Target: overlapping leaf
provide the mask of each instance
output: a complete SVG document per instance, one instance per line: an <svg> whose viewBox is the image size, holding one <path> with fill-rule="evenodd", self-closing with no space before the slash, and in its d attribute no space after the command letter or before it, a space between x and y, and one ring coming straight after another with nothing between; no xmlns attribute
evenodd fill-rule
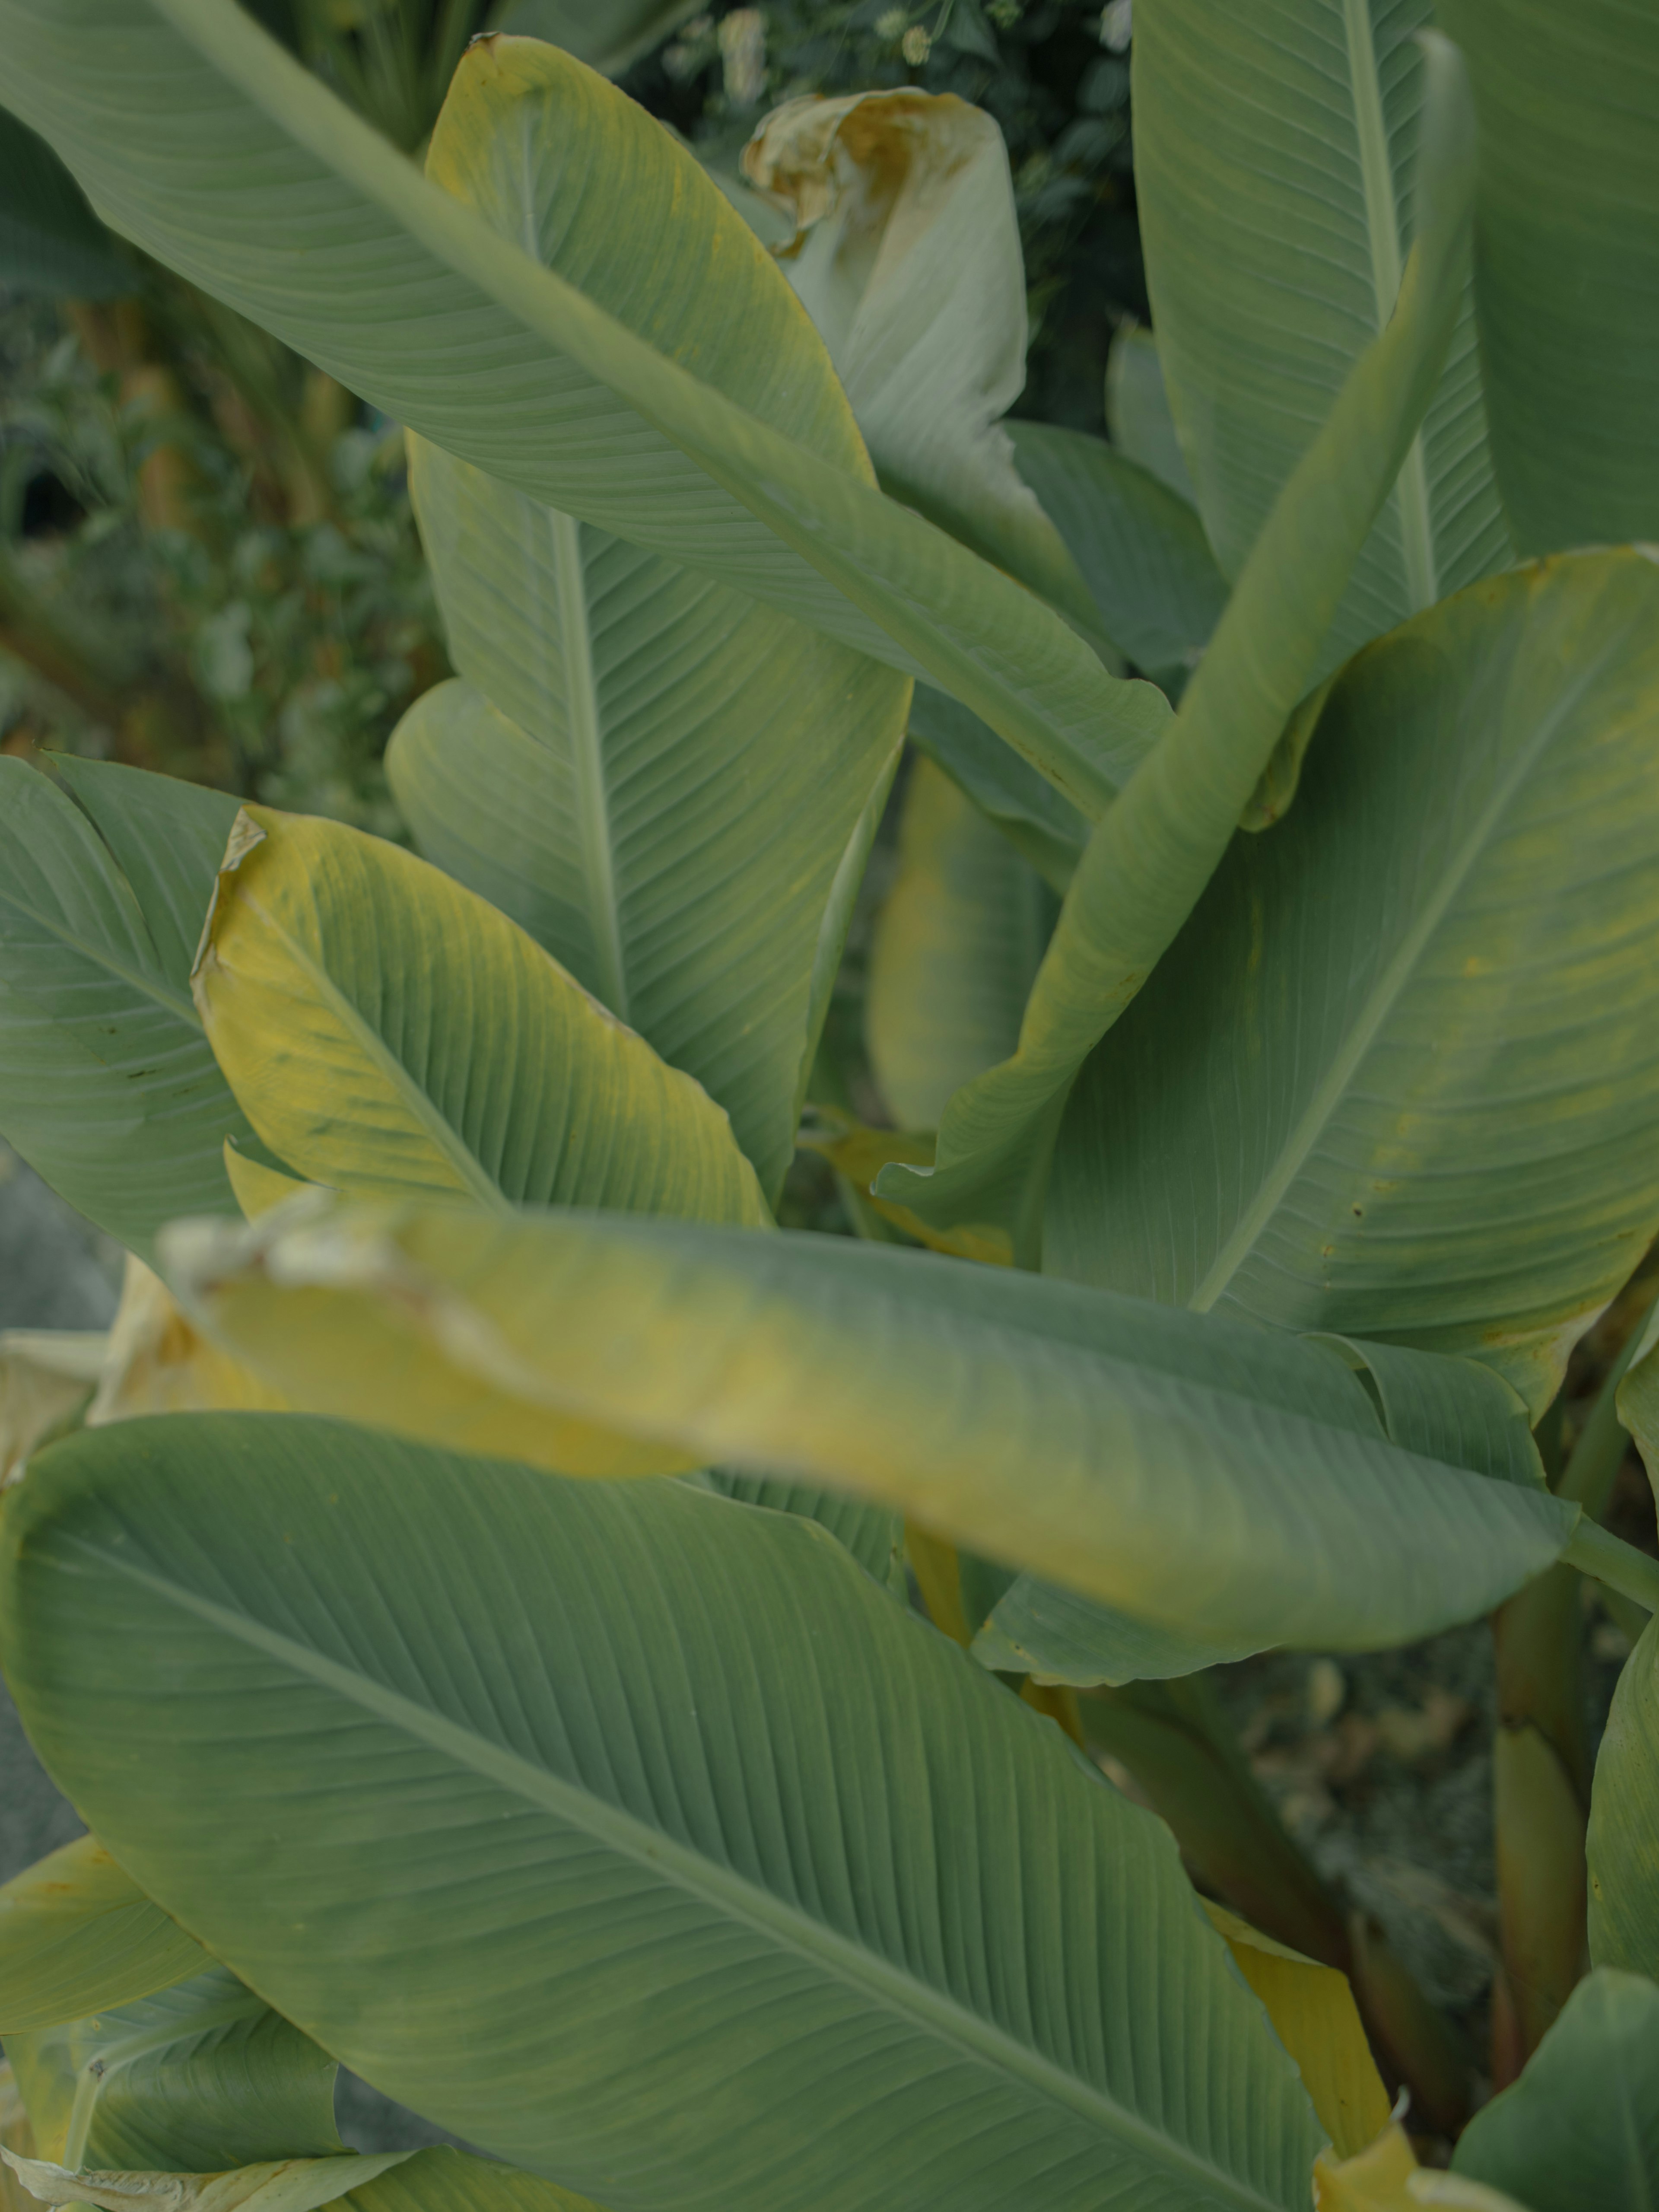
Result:
<svg viewBox="0 0 1659 2212"><path fill-rule="evenodd" d="M458 1192L489 1204L596 1204L756 1224L769 1218L752 1171L733 1140L726 1116L689 1077L670 1067L585 993L534 941L488 902L410 854L340 824L250 808L239 816L197 965L193 987L216 1053L256 1130L305 1178L362 1194Z"/></svg>
<svg viewBox="0 0 1659 2212"><path fill-rule="evenodd" d="M58 1849L0 1887L0 2035L52 2027L154 1994L208 1964L199 1946L143 1893L95 1838L86 1835Z"/></svg>
<svg viewBox="0 0 1659 2212"><path fill-rule="evenodd" d="M7 1671L41 1753L155 1893L374 2084L487 2147L626 2211L862 2212L874 2200L993 2212L1033 2191L1054 2212L1187 2204L1300 2212L1321 2134L1288 2060L1194 1905L1167 1831L1101 1783L1059 1735L873 1584L825 1534L796 1516L741 1511L685 1486L551 1483L528 1468L454 1460L313 1420L210 1415L76 1439L42 1462L6 1524L2 1636Z"/></svg>
<svg viewBox="0 0 1659 2212"><path fill-rule="evenodd" d="M1491 580L1421 617L1358 659L1332 694L1292 814L1267 837L1239 841L1147 991L1091 1060L1074 1094L1056 1155L1044 1263L1061 1273L1144 1296L1461 1353L1492 1363L1540 1412L1576 1336L1626 1278L1659 1223L1655 850L1659 836L1659 567L1640 554L1577 556Z"/></svg>
<svg viewBox="0 0 1659 2212"><path fill-rule="evenodd" d="M894 672L711 580L560 514L422 441L411 441L411 483L459 680L428 690L402 720L387 755L393 791L424 854L512 916L614 1012L723 1103L765 1188L775 1191L790 1158L803 1065L812 1054L813 975L839 866L893 763L910 687Z"/></svg>
<svg viewBox="0 0 1659 2212"><path fill-rule="evenodd" d="M993 1669L1027 1673L1039 1681L1082 1686L1176 1677L1248 1656L1271 1640L1261 1633L1221 1644L1182 1631L1155 1626L1133 1614L1024 1572L1013 1582L974 1638L975 1658ZM1427 1459L1535 1488L1543 1487L1544 1474L1524 1404L1502 1377L1474 1361L1359 1340L1318 1339L1350 1367L1368 1374L1391 1443Z"/></svg>
<svg viewBox="0 0 1659 2212"><path fill-rule="evenodd" d="M405 2151L323 2159L293 2159L215 2172L74 2173L34 2160L20 2168L36 2203L90 2203L104 2212L318 2212L327 2204L344 2204L356 2212L600 2212L600 2209L541 2179L443 2146L412 2153Z"/></svg>
<svg viewBox="0 0 1659 2212"><path fill-rule="evenodd" d="M333 2115L335 2062L225 1968L216 1963L170 1987L79 2020L27 2033L7 2033L6 2051L29 2113L38 2155L68 2167L204 2169L343 2152ZM172 1702L153 1692L158 1719Z"/></svg>
<svg viewBox="0 0 1659 2212"><path fill-rule="evenodd" d="M1453 2154L1453 2173L1507 2192L1535 2212L1647 2212L1659 2187L1659 1991L1647 1978L1602 1967L1580 1984L1517 2081L1475 2115Z"/></svg>
<svg viewBox="0 0 1659 2212"><path fill-rule="evenodd" d="M1013 1049L1027 994L1041 958L1054 908L1037 874L939 769L925 757L915 763L904 796L897 872L875 924L870 948L865 1029L872 1069L885 1104L902 1129L934 1129L952 1092Z"/></svg>
<svg viewBox="0 0 1659 2212"><path fill-rule="evenodd" d="M1393 319L1353 366L1331 412L1279 496L1176 719L1091 838L1029 1002L1016 1054L959 1091L941 1122L937 1164L930 1178L898 1166L884 1170L878 1190L939 1226L972 1225L1001 1234L1017 1258L1029 1264L1040 1249L1042 1199L1054 1127L1081 1061L1129 1004L1185 921L1224 850L1295 706L1310 684L1342 586L1428 403L1459 308L1474 180L1468 94L1455 50L1436 39L1427 52L1431 94L1424 109L1417 186L1420 222Z"/></svg>
<svg viewBox="0 0 1659 2212"><path fill-rule="evenodd" d="M1285 483L1317 433L1350 370L1393 313L1402 267L1421 215L1411 170L1425 90L1415 34L1432 18L1430 0L1293 0L1271 9L1239 9L1221 0L1145 0L1136 17L1133 61L1137 197L1160 358L1211 542L1226 573L1237 574ZM1325 674L1367 640L1506 562L1507 539L1486 448L1474 315L1464 263L1456 330L1418 435L1358 559L1313 674Z"/></svg>
<svg viewBox="0 0 1659 2212"><path fill-rule="evenodd" d="M1596 1762L1587 1843L1589 1949L1594 1963L1659 1978L1659 1626L1650 1622L1620 1675Z"/></svg>
<svg viewBox="0 0 1659 2212"><path fill-rule="evenodd" d="M301 1405L454 1443L486 1446L566 1473L616 1475L717 1464L828 1485L882 1502L975 1551L1200 1638L1363 1646L1403 1640L1477 1613L1553 1562L1574 1528L1577 1510L1541 1491L1462 1472L1389 1445L1359 1382L1325 1352L1275 1334L1044 1279L871 1244L576 1213L502 1219L467 1208L339 1209L302 1222L278 1212L245 1230L181 1229L168 1243L169 1274L220 1335Z"/></svg>
<svg viewBox="0 0 1659 2212"><path fill-rule="evenodd" d="M1164 702L1149 689L1117 684L1060 617L945 534L879 494L828 356L782 276L694 158L639 108L568 56L533 40L483 40L468 50L434 137L425 180L226 0L5 0L6 94L56 146L107 220L433 442L572 515L721 579L899 667L933 674L1097 814L1164 720ZM514 162L535 150L535 228L503 236L471 206L492 164Z"/></svg>
<svg viewBox="0 0 1659 2212"><path fill-rule="evenodd" d="M1115 643L1143 670L1186 675L1206 645L1225 605L1228 591L1195 511L1147 468L1098 439L1044 423L1018 423L1010 428L1021 475L1060 533L1091 592L1101 624Z"/></svg>
<svg viewBox="0 0 1659 2212"><path fill-rule="evenodd" d="M234 1212L221 1155L226 1136L252 1134L215 1063L190 994L189 967L236 803L228 796L159 776L64 756L57 766L70 793L16 759L0 760L0 1132L77 1209L135 1249L147 1253L160 1224L183 1212Z"/></svg>

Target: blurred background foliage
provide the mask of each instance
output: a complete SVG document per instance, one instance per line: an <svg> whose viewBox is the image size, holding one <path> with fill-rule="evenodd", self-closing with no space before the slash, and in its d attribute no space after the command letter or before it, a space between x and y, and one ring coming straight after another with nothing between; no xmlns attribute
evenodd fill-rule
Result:
<svg viewBox="0 0 1659 2212"><path fill-rule="evenodd" d="M18 754L49 746L104 755L399 836L380 762L390 731L412 699L448 671L411 514L399 433L322 373L106 232L44 147L0 111L0 160L12 180L0 218L0 747ZM793 0L702 8L647 0L255 0L266 27L398 145L418 158L459 52L479 29L506 28L550 38L616 75L625 88L728 173L760 116L787 97L909 84L960 95L994 114L1007 138L1026 258L1031 341L1023 415L1103 430L1103 373L1113 329L1146 314L1132 185L1129 108L1130 0L1085 6L1078 0Z"/></svg>

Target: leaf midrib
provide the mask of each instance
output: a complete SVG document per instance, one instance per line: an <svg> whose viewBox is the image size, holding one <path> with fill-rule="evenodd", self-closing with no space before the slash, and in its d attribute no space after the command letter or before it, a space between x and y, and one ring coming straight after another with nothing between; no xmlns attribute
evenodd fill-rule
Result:
<svg viewBox="0 0 1659 2212"><path fill-rule="evenodd" d="M1344 21L1377 328L1380 333L1392 316L1401 282L1403 258L1369 0L1344 0ZM1437 602L1439 592L1423 433L1420 428L1413 441L1392 494L1399 515L1406 589L1413 611L1420 612Z"/></svg>
<svg viewBox="0 0 1659 2212"><path fill-rule="evenodd" d="M1281 1204L1413 975L1456 895L1474 871L1524 781L1583 695L1598 680L1607 660L1619 647L1610 646L1579 672L1577 682L1559 697L1528 744L1518 748L1508 773L1497 782L1491 798L1447 864L1435 894L1422 903L1414 926L1406 933L1353 1023L1250 1206L1246 1209L1187 1304L1193 1311L1210 1311L1255 1247L1260 1236Z"/></svg>
<svg viewBox="0 0 1659 2212"><path fill-rule="evenodd" d="M201 1020L187 995L178 994L115 958L106 951L86 941L76 933L9 890L3 894L4 903L35 924L66 948L79 954L91 964L122 981L198 1032L203 1030Z"/></svg>
<svg viewBox="0 0 1659 2212"><path fill-rule="evenodd" d="M999 2068L1032 2091L1122 2141L1154 2165L1181 2172L1243 2212L1284 2212L1284 2206L1158 2131L1152 2124L929 1984L922 1984L821 1922L617 1807L270 1627L85 1540L71 1537L65 1542L107 1570L148 1589L440 1753L708 1905L902 2016L922 2032L954 2044L978 2063Z"/></svg>
<svg viewBox="0 0 1659 2212"><path fill-rule="evenodd" d="M365 1060L381 1067L411 1118L429 1138L435 1151L455 1166L468 1193L497 1213L513 1209L501 1188L393 1051L290 929L258 899L244 890L241 900L258 913L264 926L312 985L317 995L363 1050Z"/></svg>

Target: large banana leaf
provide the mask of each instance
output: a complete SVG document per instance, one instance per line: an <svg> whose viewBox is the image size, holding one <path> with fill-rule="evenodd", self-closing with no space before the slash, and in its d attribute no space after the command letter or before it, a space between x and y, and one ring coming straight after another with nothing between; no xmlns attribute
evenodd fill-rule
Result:
<svg viewBox="0 0 1659 2212"><path fill-rule="evenodd" d="M952 94L933 95L909 88L826 99L790 100L765 120L743 152L744 173L788 213L796 228L777 258L825 341L884 486L1086 625L1095 611L1064 542L1018 470L1002 417L1024 386L1027 331L1025 276L1006 144L993 116Z"/></svg>
<svg viewBox="0 0 1659 2212"><path fill-rule="evenodd" d="M209 1963L197 1943L141 1891L94 1837L83 1836L53 1852L0 1887L0 2035L56 2026L161 1990Z"/></svg>
<svg viewBox="0 0 1659 2212"><path fill-rule="evenodd" d="M1487 581L1407 624L1346 671L1328 703L1294 812L1267 837L1239 840L1152 984L1085 1069L1066 1117L1050 1192L1044 1263L1055 1271L1143 1296L1462 1353L1498 1366L1539 1413L1552 1395L1573 1340L1629 1273L1659 1223L1659 975L1651 956L1659 894L1651 858L1659 842L1659 567L1642 554L1577 556Z"/></svg>
<svg viewBox="0 0 1659 2212"><path fill-rule="evenodd" d="M878 1178L878 1192L939 1228L962 1226L1002 1237L1021 1264L1035 1264L1040 1249L1042 1194L1059 1114L1085 1057L1130 1003L1186 920L1224 852L1294 708L1310 684L1338 598L1434 387L1460 304L1474 183L1472 125L1467 86L1455 48L1434 37L1426 56L1431 89L1421 123L1417 185L1420 222L1393 318L1353 366L1328 416L1278 497L1176 719L1090 839L1027 1006L1017 1054L959 1091L941 1122L936 1165L930 1174L891 1165Z"/></svg>
<svg viewBox="0 0 1659 2212"><path fill-rule="evenodd" d="M624 96L557 49L533 40L483 40L468 50L434 136L425 179L227 0L4 0L5 96L62 154L106 219L429 440L568 514L716 577L960 696L1097 815L1166 716L1158 694L1115 681L1059 616L947 536L877 491L852 416L811 324L762 246L690 153ZM505 237L464 198L507 204L486 173L532 162L538 225Z"/></svg>
<svg viewBox="0 0 1659 2212"><path fill-rule="evenodd" d="M1200 1638L1363 1647L1404 1640L1480 1612L1554 1560L1574 1528L1577 1510L1539 1490L1454 1469L1388 1443L1361 1383L1327 1352L1274 1333L997 1269L848 1240L742 1232L588 1213L501 1218L462 1207L337 1208L307 1222L276 1212L243 1230L204 1224L169 1232L168 1273L216 1332L301 1407L471 1446L488 1419L491 1449L566 1473L616 1475L718 1464L842 1488L888 1504L966 1547Z"/></svg>
<svg viewBox="0 0 1659 2212"><path fill-rule="evenodd" d="M1620 1676L1595 1765L1586 1850L1589 1875L1589 1941L1593 1962L1659 1978L1659 1625L1649 1623Z"/></svg>
<svg viewBox="0 0 1659 2212"><path fill-rule="evenodd" d="M1659 18L1650 8L1610 0L1577 0L1564 9L1543 0L1446 0L1440 19L1467 52L1482 131L1475 294L1497 475L1517 540L1526 551L1659 537L1659 427L1651 402L1652 364L1659 336L1659 140L1652 126L1659 96Z"/></svg>
<svg viewBox="0 0 1659 2212"><path fill-rule="evenodd" d="M1351 368L1391 315L1410 241L1419 221L1411 161L1425 96L1424 66L1413 34L1431 19L1431 0L1289 0L1271 9L1237 7L1229 0L1143 0L1135 20L1133 77L1137 194L1159 355L1208 534L1224 570L1237 575L1291 471L1316 434ZM1507 561L1507 537L1486 447L1468 262L1456 271L1462 302L1444 368L1390 495L1359 556L1313 673L1324 674L1367 640Z"/></svg>
<svg viewBox="0 0 1659 2212"><path fill-rule="evenodd" d="M224 1139L252 1135L215 1063L190 994L189 968L236 802L226 795L133 769L65 758L57 764L74 797L17 759L0 759L0 1133L70 1203L121 1241L146 1254L160 1224L183 1212L235 1211L222 1164Z"/></svg>
<svg viewBox="0 0 1659 2212"><path fill-rule="evenodd" d="M43 2159L73 2168L209 2170L271 2160L337 2154L344 2149L334 2124L335 2062L224 1967L214 1964L171 1988L81 2020L27 2033L8 2033L4 2045L29 2113L37 2152ZM151 1688L158 1719L176 1707L163 1684Z"/></svg>
<svg viewBox="0 0 1659 2212"><path fill-rule="evenodd" d="M193 981L214 1051L257 1131L305 1178L362 1194L456 1192L489 1204L597 1204L754 1224L769 1218L751 1169L733 1140L726 1113L594 1001L528 936L482 898L399 848L337 823L252 808L237 817Z"/></svg>
<svg viewBox="0 0 1659 2212"><path fill-rule="evenodd" d="M1085 1686L1180 1676L1262 1649L1261 1635L1220 1644L1150 1624L1129 1613L1024 1572L1002 1594L972 1643L974 1657L991 1669L1029 1674L1039 1681ZM1392 1346L1331 1338L1322 1340L1347 1366L1368 1373L1391 1443L1427 1459L1534 1487L1544 1486L1544 1473L1522 1401L1496 1373L1475 1362Z"/></svg>
<svg viewBox="0 0 1659 2212"><path fill-rule="evenodd" d="M726 1107L765 1188L775 1193L792 1157L797 1096L817 1038L809 1033L815 963L839 864L897 751L910 686L890 670L701 575L574 520L421 441L411 441L411 484L455 664L465 679L428 690L401 721L387 756L392 789L424 854L520 922L585 986Z"/></svg>
<svg viewBox="0 0 1659 2212"><path fill-rule="evenodd" d="M1650 2212L1659 2192L1659 1989L1644 1978L1601 1967L1580 1984L1517 2081L1477 2113L1457 2144L1452 2164L1453 2173L1507 2192L1538 2212Z"/></svg>
<svg viewBox="0 0 1659 2212"><path fill-rule="evenodd" d="M1194 1903L1166 1830L1114 1793L1043 1722L878 1588L810 1521L740 1509L681 1484L560 1484L522 1468L455 1460L337 1425L279 1417L207 1416L76 1438L42 1458L7 1516L0 1630L8 1674L42 1756L154 1893L366 2079L477 2143L626 2212L864 2212L875 2202L941 2212L1228 2208L1301 2212L1321 2132L1290 2063Z"/></svg>
<svg viewBox="0 0 1659 2212"><path fill-rule="evenodd" d="M707 1469L693 1478L704 1487L737 1502L765 1510L799 1515L827 1528L877 1581L902 1595L905 1589L903 1568L904 1531L902 1515L840 1492L762 1475L739 1475L723 1469Z"/></svg>
<svg viewBox="0 0 1659 2212"><path fill-rule="evenodd" d="M1187 673L1207 643L1225 605L1228 590L1195 511L1152 472L1101 440L1054 426L1021 422L1010 427L1020 471L1059 531L1091 592L1101 623L1115 644L1144 670Z"/></svg>
<svg viewBox="0 0 1659 2212"><path fill-rule="evenodd" d="M951 1096L961 1085L1003 1058L1017 1044L1021 1012L1050 927L1054 904L1038 875L940 769L925 757L915 763L904 795L896 874L872 932L865 1021L872 1069L884 1102L901 1129L934 1129Z"/></svg>
<svg viewBox="0 0 1659 2212"><path fill-rule="evenodd" d="M0 288L20 293L94 298L136 289L139 270L88 208L84 194L50 146L10 115L0 110Z"/></svg>

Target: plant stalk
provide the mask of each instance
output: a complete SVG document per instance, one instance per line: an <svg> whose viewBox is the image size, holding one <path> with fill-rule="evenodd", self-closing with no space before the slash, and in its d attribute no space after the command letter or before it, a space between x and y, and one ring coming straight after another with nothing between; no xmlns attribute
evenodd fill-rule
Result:
<svg viewBox="0 0 1659 2212"><path fill-rule="evenodd" d="M1289 1833L1251 1771L1205 1674L1163 1682L1142 1682L1082 1693L1077 1705L1090 1747L1121 1762L1172 1831L1194 1879L1264 1933L1347 1976L1385 2073L1409 2086L1415 2111L1437 2132L1454 2136L1468 2113L1470 2090L1468 2063L1455 2035L1422 1993L1376 1925L1359 1914L1349 1915Z"/></svg>
<svg viewBox="0 0 1659 2212"><path fill-rule="evenodd" d="M1581 1504L1584 1515L1558 1565L1510 1598L1492 1617L1498 1713L1494 1753L1495 1835L1502 1958L1493 1990L1491 2069L1499 2089L1515 2079L1560 2011L1587 1966L1584 1854L1591 1781L1583 1667L1583 1614L1579 1573L1587 1573L1652 1610L1659 1607L1659 1565L1596 1525L1607 1506L1628 1440L1616 1413L1618 1389L1645 1318L1637 1319L1554 1485L1558 1495ZM1559 1464L1559 1400L1539 1425L1547 1466Z"/></svg>

